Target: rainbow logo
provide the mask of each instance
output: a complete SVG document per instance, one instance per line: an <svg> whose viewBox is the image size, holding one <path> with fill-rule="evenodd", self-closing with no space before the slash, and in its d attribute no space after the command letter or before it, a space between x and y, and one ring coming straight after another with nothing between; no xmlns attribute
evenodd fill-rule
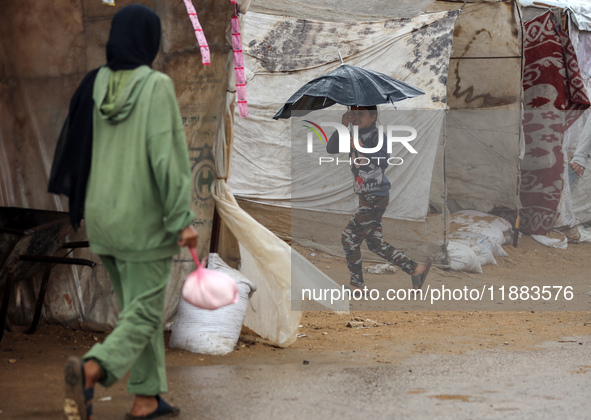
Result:
<svg viewBox="0 0 591 420"><path fill-rule="evenodd" d="M321 142L322 143L324 137L324 141L327 145L328 141L327 136L323 129L317 124L313 122L308 120L303 120L306 122L312 125L313 126L305 125L303 126L310 129L317 135ZM321 135L320 133L322 133L322 137Z"/></svg>

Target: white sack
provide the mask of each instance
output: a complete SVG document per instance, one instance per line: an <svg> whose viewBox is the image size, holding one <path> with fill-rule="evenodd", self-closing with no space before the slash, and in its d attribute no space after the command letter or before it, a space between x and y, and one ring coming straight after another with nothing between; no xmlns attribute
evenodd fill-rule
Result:
<svg viewBox="0 0 591 420"><path fill-rule="evenodd" d="M561 238L550 238L544 235L531 235L532 238L538 242L548 247L562 249L566 250L568 247L568 241L565 235L563 233Z"/></svg>
<svg viewBox="0 0 591 420"><path fill-rule="evenodd" d="M475 254L478 258L481 266L488 265L497 265L497 262L493 253L491 247L483 244L479 244L464 240L458 239L454 239L454 243L458 243L470 247Z"/></svg>
<svg viewBox="0 0 591 420"><path fill-rule="evenodd" d="M239 299L236 303L214 310L209 310L196 307L188 303L184 299L180 299L177 314L172 324L169 346L173 348L179 348L196 353L216 355L226 355L233 350L239 338L250 297L256 289L255 285L237 270L230 268L217 254L211 253L208 259L208 268L228 274L238 285Z"/></svg>
<svg viewBox="0 0 591 420"><path fill-rule="evenodd" d="M447 238L455 240L463 240L475 245L481 245L490 248L495 257L504 257L508 254L502 249L502 245L511 240L512 226L508 221L500 217L493 215L472 210L463 210L452 214L450 218L451 224L451 231Z"/></svg>
<svg viewBox="0 0 591 420"><path fill-rule="evenodd" d="M591 242L591 228L587 228L579 224L578 229L580 235L579 242Z"/></svg>
<svg viewBox="0 0 591 420"><path fill-rule="evenodd" d="M447 245L449 260L449 269L456 271L461 271L477 273L483 273L479 259L470 247L454 241L450 241Z"/></svg>

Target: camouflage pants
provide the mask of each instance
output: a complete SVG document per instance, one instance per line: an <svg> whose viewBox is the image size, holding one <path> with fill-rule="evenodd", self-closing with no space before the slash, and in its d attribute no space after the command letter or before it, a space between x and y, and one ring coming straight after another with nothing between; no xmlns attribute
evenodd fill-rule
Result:
<svg viewBox="0 0 591 420"><path fill-rule="evenodd" d="M343 231L341 239L351 277L350 281L352 285L359 287L364 285L362 268L361 243L365 240L369 250L383 258L390 263L397 266L410 275L416 267L416 263L384 240L382 233L382 217L389 202L389 196L382 197L369 195L359 195L359 205L355 213Z"/></svg>

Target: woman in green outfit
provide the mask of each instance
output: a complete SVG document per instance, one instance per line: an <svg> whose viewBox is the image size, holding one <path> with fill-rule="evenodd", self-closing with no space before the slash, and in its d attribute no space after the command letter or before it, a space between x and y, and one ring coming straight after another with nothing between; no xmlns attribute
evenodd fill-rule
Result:
<svg viewBox="0 0 591 420"><path fill-rule="evenodd" d="M86 187L79 190L85 197L83 210L91 250L99 255L109 274L120 309L117 325L104 341L95 345L81 360L68 360L65 371L66 391L65 412L67 419L89 419L92 414L93 389L96 383L109 387L129 371L128 391L136 397L128 419L168 417L178 415L180 410L166 403L159 395L167 391L162 323L166 287L171 268L172 256L180 251L179 246L196 246L198 237L191 224L195 216L190 209L190 167L184 131L172 81L168 76L152 69L151 65L158 51L161 34L160 20L152 10L142 5L131 5L122 9L114 16L107 46L107 65L88 74L74 96L70 108L69 125L64 136L72 135L81 119L91 121L86 141L90 141L90 170Z"/></svg>

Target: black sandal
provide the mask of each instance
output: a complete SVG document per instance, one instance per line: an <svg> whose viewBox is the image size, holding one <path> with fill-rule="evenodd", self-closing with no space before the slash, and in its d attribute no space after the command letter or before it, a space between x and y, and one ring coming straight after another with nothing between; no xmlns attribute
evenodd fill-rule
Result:
<svg viewBox="0 0 591 420"><path fill-rule="evenodd" d="M432 260L430 258L426 264L426 268L424 272L420 274L414 275L411 276L412 282L413 287L418 289L420 290L424 284L432 264Z"/></svg>
<svg viewBox="0 0 591 420"><path fill-rule="evenodd" d="M155 411L145 416L135 416L129 413L126 414L125 419L128 420L154 419L162 418L175 417L180 414L180 408L172 406L165 401L159 395L155 395L158 402L158 405Z"/></svg>
<svg viewBox="0 0 591 420"><path fill-rule="evenodd" d="M66 363L64 373L66 392L63 409L67 420L88 420L92 414L92 400L94 396L94 388L85 389L85 375L82 361L76 358L70 358Z"/></svg>

